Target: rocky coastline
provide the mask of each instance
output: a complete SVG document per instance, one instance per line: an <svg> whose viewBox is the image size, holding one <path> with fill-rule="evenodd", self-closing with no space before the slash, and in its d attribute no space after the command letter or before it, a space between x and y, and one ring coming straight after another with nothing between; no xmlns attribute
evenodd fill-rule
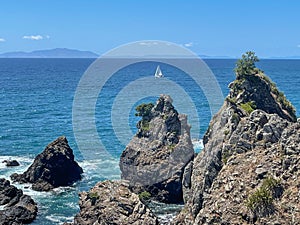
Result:
<svg viewBox="0 0 300 225"><path fill-rule="evenodd" d="M146 224L152 225L162 224L181 225L216 224L300 224L300 122L296 117L294 108L284 95L264 73L255 66L256 57L249 51L237 62L236 79L229 86L230 91L218 113L212 118L203 139L204 149L198 154L194 153L187 116L177 112L170 96L162 94L155 103L142 104L136 108L137 114L141 119L137 125L138 131L121 154L120 159L121 180L99 182L88 191L79 193L79 204L80 210L75 216L73 222L63 225ZM74 159L73 152L64 136L50 143L35 159L32 165L22 174L11 174L11 180L20 183L31 183L33 190L48 191L61 186L68 186L81 179L83 170ZM6 205L0 212L0 224L18 225L32 222L37 214L37 205L31 198L4 179L0 179L0 205ZM182 210L167 222L162 222L151 209L152 200L164 203L183 204ZM11 165L18 165L14 161Z"/></svg>

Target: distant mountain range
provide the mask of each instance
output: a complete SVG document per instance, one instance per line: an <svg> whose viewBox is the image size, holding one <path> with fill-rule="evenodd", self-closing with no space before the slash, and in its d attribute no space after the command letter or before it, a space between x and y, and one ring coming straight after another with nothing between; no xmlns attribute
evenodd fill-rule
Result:
<svg viewBox="0 0 300 225"><path fill-rule="evenodd" d="M56 48L54 49L42 50L38 50L30 52L17 51L15 52L8 52L0 54L0 58L97 58L100 56L99 55L93 52L89 51L82 51L73 49L63 48ZM203 59L236 59L239 57L221 56L212 56L200 54L198 56ZM300 56L284 56L282 57L261 57L261 59L300 59Z"/></svg>
<svg viewBox="0 0 300 225"><path fill-rule="evenodd" d="M90 51L83 51L71 49L63 48L56 48L54 49L44 50L40 50L29 52L24 52L20 51L14 52L9 52L0 54L0 58L97 58L100 56Z"/></svg>

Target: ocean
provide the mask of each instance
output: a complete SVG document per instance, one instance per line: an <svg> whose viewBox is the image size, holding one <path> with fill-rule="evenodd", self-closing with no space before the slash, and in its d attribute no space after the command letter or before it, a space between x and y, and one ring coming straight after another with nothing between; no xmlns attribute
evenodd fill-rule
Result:
<svg viewBox="0 0 300 225"><path fill-rule="evenodd" d="M87 158L82 149L78 147L74 133L72 120L73 116L74 98L78 85L87 68L93 63L94 59L0 59L0 177L8 178L14 172L23 173L32 162L35 156L43 150L45 146L61 135L66 136L78 162L84 171L84 178L71 187L59 188L47 193L33 191L28 184L15 184L20 188L35 199L38 204L39 210L38 217L32 224L56 225L71 220L79 210L78 201L78 192L88 190L97 182L106 179L120 179L120 173L118 165L120 154L131 137L136 131L135 123L139 120L134 115L136 106L142 102L156 101L157 95L143 97L126 108L127 118L123 120L129 128L123 133L123 127L117 127L121 124L121 118L112 113L112 109L118 98L118 93L125 91L124 87L128 87L134 80L153 75L158 63L149 61L128 66L118 71L110 77L102 88L95 106L95 123L98 137L91 137L101 139L103 145L110 158L104 157L96 152L94 157ZM192 111L183 106L186 100L173 95L175 107L181 112L188 114L189 121L192 126L191 133L193 139L201 139L211 119L210 106L203 91L181 70L166 64L161 64L160 67L165 77L177 83L191 99L196 107ZM300 109L300 60L262 60L256 65L261 69L274 81L296 108L298 118ZM236 60L232 59L207 59L204 60L215 76L224 96L228 95L228 84L235 79L233 70ZM14 168L7 168L1 162L6 159L17 159L22 165ZM130 89L132 96L139 96L140 89ZM89 130L82 129L83 135L89 136ZM200 151L202 146L197 144L194 151ZM164 213L169 214L165 206L161 206ZM87 139L85 143L87 147L90 143ZM170 213L175 206L170 206ZM156 81L163 85L163 81Z"/></svg>

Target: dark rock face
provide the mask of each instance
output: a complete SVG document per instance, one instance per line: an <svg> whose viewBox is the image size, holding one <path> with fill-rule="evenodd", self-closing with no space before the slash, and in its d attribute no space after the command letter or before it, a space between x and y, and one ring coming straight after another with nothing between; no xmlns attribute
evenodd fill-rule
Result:
<svg viewBox="0 0 300 225"><path fill-rule="evenodd" d="M20 165L18 161L16 160L5 160L1 163L5 163L7 167L11 167L18 166Z"/></svg>
<svg viewBox="0 0 300 225"><path fill-rule="evenodd" d="M194 155L193 147L190 136L190 127L187 123L187 117L184 115L179 115L172 105L172 99L166 95L162 95L158 100L156 104L151 111L150 120L147 127L137 126L141 129L133 138L121 155L120 162L121 175L122 179L128 180L132 189L136 193L140 193L144 191L148 192L157 200L168 203L177 203L183 201L182 184L182 179L185 166L190 162Z"/></svg>
<svg viewBox="0 0 300 225"><path fill-rule="evenodd" d="M10 225L27 224L32 222L36 218L38 210L36 204L31 197L27 195L23 195L22 190L18 189L14 186L10 185L10 182L4 179L0 179L0 205L5 205L4 209L0 211L0 225Z"/></svg>
<svg viewBox="0 0 300 225"><path fill-rule="evenodd" d="M130 191L128 184L123 181L105 181L97 183L89 192L84 192L80 193L80 213L75 216L73 225L88 225L92 224L97 225L104 225L108 224L121 225L129 224L142 225L146 224L149 225L157 225L158 221L155 215L140 201L139 196Z"/></svg>
<svg viewBox="0 0 300 225"><path fill-rule="evenodd" d="M299 212L300 206L297 193L299 183L297 179L300 167L299 147L300 133L299 123L294 123L296 120L292 108L282 94L276 96L279 92L271 82L260 73L234 82L230 85L231 89L230 93L219 112L214 116L204 138L204 150L193 160L190 188L184 189L187 201L185 207L171 224L263 224L286 224L286 220L296 224L300 223L300 217ZM260 190L265 182L270 181L277 185L270 197L267 205L262 199ZM251 111L243 106L251 101L257 110ZM249 197L257 194L254 202L250 208Z"/></svg>
<svg viewBox="0 0 300 225"><path fill-rule="evenodd" d="M33 163L28 169L27 171L22 174L12 174L11 179L14 181L22 183L32 183L32 189L39 191L48 191L54 188L61 186L68 186L81 179L81 175L83 172L82 168L78 165L74 158L73 152L68 143L67 139L64 137L60 137L48 145L43 152L38 155L35 159Z"/></svg>

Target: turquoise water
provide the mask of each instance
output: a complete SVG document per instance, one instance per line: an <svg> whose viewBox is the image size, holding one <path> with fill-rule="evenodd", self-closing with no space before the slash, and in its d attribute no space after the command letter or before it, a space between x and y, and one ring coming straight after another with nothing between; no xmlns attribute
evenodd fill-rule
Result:
<svg viewBox="0 0 300 225"><path fill-rule="evenodd" d="M104 179L118 179L120 175L118 164L118 158L125 146L115 135L111 120L111 108L115 98L122 88L135 79L154 73L156 66L156 62L147 62L129 66L119 71L108 80L99 95L102 100L97 101L95 115L98 134L108 152L113 156L109 159L99 156L85 161L84 156L77 146L73 131L72 120L72 110L74 95L78 84L84 72L94 60L90 59L0 59L0 161L9 158L15 158L21 162L21 166L16 168L6 168L0 162L0 176L8 178L13 172L23 172L30 164L36 155L43 150L45 146L59 136L63 135L67 137L77 159L84 170L84 178L72 187L55 189L54 191L47 193L33 191L25 185L17 185L34 198L38 203L40 211L37 220L32 224L60 224L71 219L78 211L78 192L89 189L97 182ZM196 139L201 138L205 131L211 118L209 105L201 89L185 74L180 70L164 63L161 68L166 77L172 80L184 88L196 105L197 115L189 115L189 121L192 125L192 137ZM275 82L297 109L299 117L300 105L300 60L263 60L257 64ZM223 92L224 96L228 93L228 85L234 78L233 71L235 60L215 60L211 59L206 62L215 75ZM134 107L142 101L154 101L157 96L151 96L135 103L129 111L131 112L128 119L132 134L136 131L135 124L138 119L134 115ZM200 136L194 125L197 118L200 118ZM181 105L180 101L174 102L174 106ZM138 90L132 90L136 95L139 95Z"/></svg>

